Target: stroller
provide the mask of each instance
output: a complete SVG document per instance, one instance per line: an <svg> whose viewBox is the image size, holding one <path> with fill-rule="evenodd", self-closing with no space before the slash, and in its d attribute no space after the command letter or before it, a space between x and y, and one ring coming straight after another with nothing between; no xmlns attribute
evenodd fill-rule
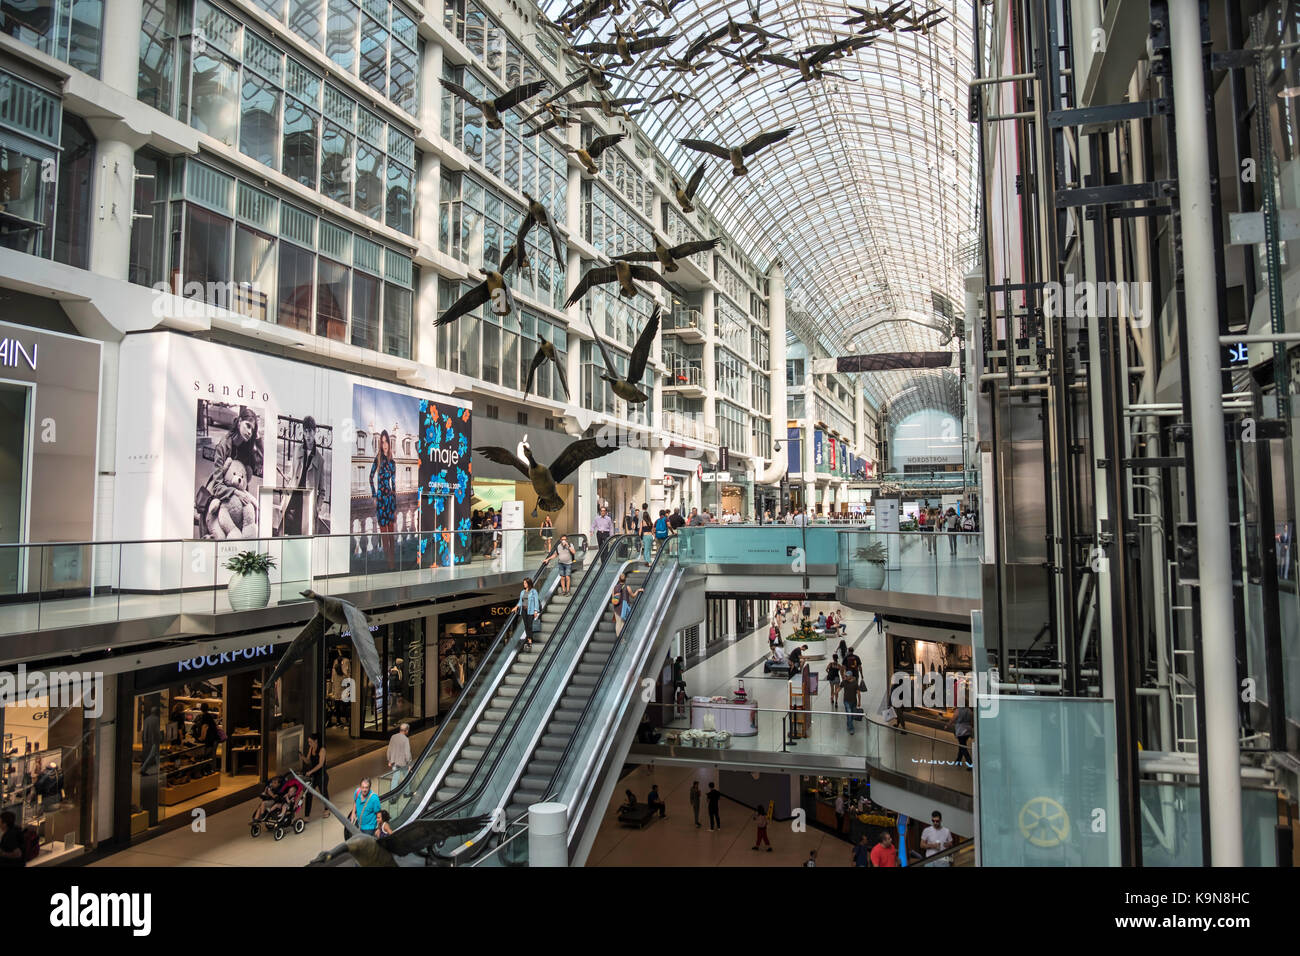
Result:
<svg viewBox="0 0 1300 956"><path fill-rule="evenodd" d="M301 814L306 790L293 776L288 774L275 776L261 794L261 803L255 811L250 824L250 835L256 838L263 828L270 831L276 841L280 841L290 826L297 835L304 831L306 822Z"/></svg>

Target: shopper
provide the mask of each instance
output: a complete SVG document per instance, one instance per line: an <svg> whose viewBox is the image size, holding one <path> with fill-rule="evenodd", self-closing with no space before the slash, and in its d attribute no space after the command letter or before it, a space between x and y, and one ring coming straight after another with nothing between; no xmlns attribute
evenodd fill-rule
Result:
<svg viewBox="0 0 1300 956"><path fill-rule="evenodd" d="M7 810L0 814L0 867L22 867L26 865L22 833L18 828L15 813Z"/></svg>
<svg viewBox="0 0 1300 956"><path fill-rule="evenodd" d="M659 793L657 784L653 784L647 798L647 803L652 811L657 810L661 818L666 818L666 806Z"/></svg>
<svg viewBox="0 0 1300 956"><path fill-rule="evenodd" d="M326 766L326 750L322 744L320 734L314 732L308 735L306 751L303 755L303 767L301 775L325 800L329 800L328 777ZM305 796L304 819L310 819L313 803L313 796L310 789ZM322 818L326 818L330 815L328 809L322 808Z"/></svg>
<svg viewBox="0 0 1300 956"><path fill-rule="evenodd" d="M876 611L873 618L873 624L876 628L878 633L883 635L883 618L879 611Z"/></svg>
<svg viewBox="0 0 1300 956"><path fill-rule="evenodd" d="M698 508L692 507L689 518L687 522L688 526L697 527L702 526L706 523Z"/></svg>
<svg viewBox="0 0 1300 956"><path fill-rule="evenodd" d="M546 555L550 555L553 549L553 523L549 514L544 517L540 530L543 545L543 549Z"/></svg>
<svg viewBox="0 0 1300 956"><path fill-rule="evenodd" d="M931 825L923 830L921 836L921 847L926 851L925 855L927 859L951 847L953 843L953 837L951 832L947 827L943 826L941 813L936 809L931 816ZM951 859L946 859L942 861L937 861L934 866L951 866Z"/></svg>
<svg viewBox="0 0 1300 956"><path fill-rule="evenodd" d="M879 842L871 851L871 864L876 867L899 867L899 862L898 852L893 845L892 831L886 830L882 834Z"/></svg>
<svg viewBox="0 0 1300 956"><path fill-rule="evenodd" d="M870 866L871 852L871 848L868 843L868 836L864 833L860 838L859 842L853 848L851 852L851 859L853 866L863 868Z"/></svg>
<svg viewBox="0 0 1300 956"><path fill-rule="evenodd" d="M640 519L640 530L642 546L642 560L648 567L651 561L654 536L654 525L648 510L648 504L643 503Z"/></svg>
<svg viewBox="0 0 1300 956"><path fill-rule="evenodd" d="M566 535L562 535L555 551L560 579L560 593L568 595L571 589L571 579L572 565L576 559L576 551L569 542Z"/></svg>
<svg viewBox="0 0 1300 956"><path fill-rule="evenodd" d="M719 809L721 794L716 788L714 783L710 781L708 791L706 795L708 807L708 813L711 831L715 829L721 829L721 825Z"/></svg>
<svg viewBox="0 0 1300 956"><path fill-rule="evenodd" d="M614 530L613 520L608 513L608 509L602 506L599 510L599 514L593 519L591 528L597 539L598 547L603 547L612 535Z"/></svg>
<svg viewBox="0 0 1300 956"><path fill-rule="evenodd" d="M377 825L373 835L378 838L392 835L391 818L389 811L382 809L377 812Z"/></svg>
<svg viewBox="0 0 1300 956"><path fill-rule="evenodd" d="M767 830L769 819L764 806L758 805L755 812L754 817L757 825L756 842L752 849L758 851L761 844L766 844L768 852L772 852L772 846L768 837Z"/></svg>
<svg viewBox="0 0 1300 956"><path fill-rule="evenodd" d="M207 702L201 702L200 707L200 713L195 722L193 733L196 740L205 749L205 756L209 759L215 758L216 748L220 738L220 731L215 716L211 713Z"/></svg>
<svg viewBox="0 0 1300 956"><path fill-rule="evenodd" d="M389 742L386 755L389 768L393 775L393 788L399 785L411 763L412 757L409 739L410 727L409 723L403 722L396 733L392 735Z"/></svg>
<svg viewBox="0 0 1300 956"><path fill-rule="evenodd" d="M803 867L810 868L816 867L816 857L817 851L814 849L809 851L809 858L803 863Z"/></svg>
<svg viewBox="0 0 1300 956"><path fill-rule="evenodd" d="M694 823L697 828L702 828L699 819L699 815L701 800L701 793L698 780L692 782L691 788L689 792L689 798L693 813Z"/></svg>
<svg viewBox="0 0 1300 956"><path fill-rule="evenodd" d="M958 534L961 530L961 520L953 508L949 508L946 514L945 527L948 534L948 538L950 546L950 553L952 557L956 557L957 553Z"/></svg>
<svg viewBox="0 0 1300 956"><path fill-rule="evenodd" d="M974 715L972 709L968 707L957 707L949 727L956 737L959 745L956 758L960 762L969 770L974 766L968 744L974 730Z"/></svg>
<svg viewBox="0 0 1300 956"><path fill-rule="evenodd" d="M663 548L672 531L668 518L668 513L664 510L660 510L659 515L654 525L654 535L659 551Z"/></svg>
<svg viewBox="0 0 1300 956"><path fill-rule="evenodd" d="M839 792L837 794L834 806L836 819L836 830L837 834L842 833L845 816L845 805L843 793Z"/></svg>
<svg viewBox="0 0 1300 956"><path fill-rule="evenodd" d="M847 670L842 683L841 692L846 718L847 728L850 735L855 734L855 716L860 710L860 687L856 671Z"/></svg>
<svg viewBox="0 0 1300 956"><path fill-rule="evenodd" d="M687 523L682 515L680 507L676 507L669 517L668 522L674 534Z"/></svg>
<svg viewBox="0 0 1300 956"><path fill-rule="evenodd" d="M837 648L836 655L843 664L847 667L847 663L849 654L849 649L845 640L841 639Z"/></svg>
<svg viewBox="0 0 1300 956"><path fill-rule="evenodd" d="M838 654L833 654L831 662L827 665L826 672L828 682L830 686L830 692L832 708L837 710L843 669L840 663Z"/></svg>
<svg viewBox="0 0 1300 956"><path fill-rule="evenodd" d="M374 833L378 823L378 813L380 809L380 803L378 795L372 791L370 778L362 778L359 786L354 792L354 807L348 818L364 833Z"/></svg>
<svg viewBox="0 0 1300 956"><path fill-rule="evenodd" d="M524 639L526 648L531 649L533 645L533 637L535 628L540 616L540 599L531 579L525 577L517 604L517 609L523 620L525 635Z"/></svg>

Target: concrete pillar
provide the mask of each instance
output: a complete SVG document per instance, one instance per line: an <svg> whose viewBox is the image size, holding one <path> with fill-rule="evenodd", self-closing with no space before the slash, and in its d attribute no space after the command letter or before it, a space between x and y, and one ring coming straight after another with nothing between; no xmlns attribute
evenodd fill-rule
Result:
<svg viewBox="0 0 1300 956"><path fill-rule="evenodd" d="M437 42L427 42L425 46L420 75L417 82L420 96L419 121L425 136L431 139L441 130L442 87L440 83L443 65L443 47Z"/></svg>
<svg viewBox="0 0 1300 956"><path fill-rule="evenodd" d="M130 246L134 197L134 154L145 138L130 130L120 121L87 117L87 123L96 138L96 167L93 186L92 218L89 267L92 272L115 279L127 280L129 276ZM167 227L165 223L155 226Z"/></svg>
<svg viewBox="0 0 1300 956"><path fill-rule="evenodd" d="M702 297L701 314L706 337L702 351L702 378L706 394L704 401L704 418L706 425L718 427L716 388L716 356L717 324L714 305L714 294L707 287Z"/></svg>
<svg viewBox="0 0 1300 956"><path fill-rule="evenodd" d="M781 442L781 454L785 454L787 433L787 398L785 361L787 324L785 282L782 262L778 258L768 271L770 355L769 383L771 398L771 429L773 440ZM774 454L773 449L755 449L759 455L768 456Z"/></svg>
<svg viewBox="0 0 1300 956"><path fill-rule="evenodd" d="M143 16L143 0L115 0L106 6L102 27L101 66L100 79L107 85L127 95L134 101L137 95L140 47L140 27Z"/></svg>
<svg viewBox="0 0 1300 956"><path fill-rule="evenodd" d="M568 867L567 828L567 808L565 804L548 802L535 804L529 807L528 830L528 862L530 868L543 867Z"/></svg>

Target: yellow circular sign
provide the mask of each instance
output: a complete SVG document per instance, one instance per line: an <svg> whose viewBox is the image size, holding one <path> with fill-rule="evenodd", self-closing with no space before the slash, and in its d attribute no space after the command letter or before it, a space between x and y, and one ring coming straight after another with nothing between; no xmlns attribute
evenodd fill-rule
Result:
<svg viewBox="0 0 1300 956"><path fill-rule="evenodd" d="M1070 820L1067 812L1061 804L1049 797L1038 797L1030 800L1020 810L1018 821L1022 834L1033 845L1046 848L1055 847L1068 839Z"/></svg>

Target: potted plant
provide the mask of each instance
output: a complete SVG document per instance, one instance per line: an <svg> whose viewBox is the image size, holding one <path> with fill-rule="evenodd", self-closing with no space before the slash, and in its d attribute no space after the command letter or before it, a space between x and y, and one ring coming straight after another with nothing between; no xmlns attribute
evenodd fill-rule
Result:
<svg viewBox="0 0 1300 956"><path fill-rule="evenodd" d="M250 550L238 553L226 562L225 567L233 573L228 585L228 599L232 610L239 611L264 608L269 603L270 587L268 571L276 565L270 554Z"/></svg>
<svg viewBox="0 0 1300 956"><path fill-rule="evenodd" d="M882 589L885 579L885 566L887 554L885 544L880 541L875 541L870 544L856 548L855 559L867 565L857 576L860 585L868 589L877 590Z"/></svg>

